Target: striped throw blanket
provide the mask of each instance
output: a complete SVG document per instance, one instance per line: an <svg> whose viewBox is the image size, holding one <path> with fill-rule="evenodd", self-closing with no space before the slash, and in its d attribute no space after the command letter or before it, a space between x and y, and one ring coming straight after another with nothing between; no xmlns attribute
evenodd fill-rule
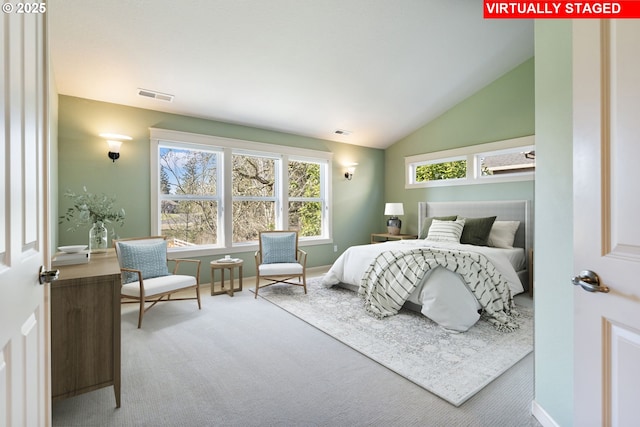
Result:
<svg viewBox="0 0 640 427"><path fill-rule="evenodd" d="M396 314L429 270L441 266L460 275L479 302L483 310L483 316L499 330L510 331L520 327L513 319L519 315L515 310L509 285L502 275L488 259L480 253L450 249L426 248L419 248L406 251L386 251L377 256L365 272L360 285L359 294L364 298L366 311L380 318Z"/></svg>

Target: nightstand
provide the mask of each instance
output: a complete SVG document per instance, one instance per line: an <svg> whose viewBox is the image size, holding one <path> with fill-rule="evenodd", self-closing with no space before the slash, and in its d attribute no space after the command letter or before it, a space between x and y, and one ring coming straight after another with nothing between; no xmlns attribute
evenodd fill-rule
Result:
<svg viewBox="0 0 640 427"><path fill-rule="evenodd" d="M370 243L374 244L375 243L382 243L388 241L398 240L417 239L418 235L404 234L400 234L394 235L387 233L371 233L371 239Z"/></svg>

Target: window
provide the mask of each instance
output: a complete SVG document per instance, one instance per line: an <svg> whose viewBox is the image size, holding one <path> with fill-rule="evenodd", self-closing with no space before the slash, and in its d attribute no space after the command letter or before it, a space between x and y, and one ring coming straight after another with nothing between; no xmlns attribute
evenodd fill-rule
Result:
<svg viewBox="0 0 640 427"><path fill-rule="evenodd" d="M232 210L233 226L233 243L257 241L259 231L267 229L275 229L277 224L276 215L277 190L278 184L276 177L276 168L279 164L278 159L246 154L233 154L232 190L233 204Z"/></svg>
<svg viewBox="0 0 640 427"><path fill-rule="evenodd" d="M325 180L323 171L322 164L314 161L290 160L288 164L289 191L288 198L288 219L289 229L295 230L299 231L299 236L306 237L319 237L323 235L324 226L325 222L323 212L324 200L321 183Z"/></svg>
<svg viewBox="0 0 640 427"><path fill-rule="evenodd" d="M405 162L406 177L405 188L478 184L482 183L533 180L535 169L535 155L534 136L524 137L438 152L406 157Z"/></svg>
<svg viewBox="0 0 640 427"><path fill-rule="evenodd" d="M218 152L210 150L189 148L166 144L159 144L159 154L157 159L159 167L159 198L160 220L159 234L168 236L169 246L216 245L218 236L218 208L219 204L218 185L220 181L218 164L220 156Z"/></svg>
<svg viewBox="0 0 640 427"><path fill-rule="evenodd" d="M167 235L173 251L188 251L198 255L221 253L230 249L249 250L256 246L259 231L269 229L290 229L299 231L301 245L327 243L331 241L329 208L330 192L329 171L331 167L332 153L172 131L151 129L151 143L152 233Z"/></svg>
<svg viewBox="0 0 640 427"><path fill-rule="evenodd" d="M424 182L440 180L462 179L466 177L467 159L454 159L452 160L425 162L424 164L416 164L415 169L415 176L416 182Z"/></svg>
<svg viewBox="0 0 640 427"><path fill-rule="evenodd" d="M516 147L518 148L496 151L488 153L483 153L476 155L476 163L479 168L477 172L477 176L486 177L503 175L510 175L535 171L535 152L532 147Z"/></svg>

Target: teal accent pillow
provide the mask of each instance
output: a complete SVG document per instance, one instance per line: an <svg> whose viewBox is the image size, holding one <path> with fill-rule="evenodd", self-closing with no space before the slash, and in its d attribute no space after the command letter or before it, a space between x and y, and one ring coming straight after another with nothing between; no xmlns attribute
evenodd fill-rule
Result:
<svg viewBox="0 0 640 427"><path fill-rule="evenodd" d="M264 233L261 235L262 253L262 264L281 263L296 263L296 233Z"/></svg>
<svg viewBox="0 0 640 427"><path fill-rule="evenodd" d="M475 218L465 218L465 223L461 238L460 239L460 243L481 246L488 246L488 239L493 225L496 219L496 215L491 217Z"/></svg>
<svg viewBox="0 0 640 427"><path fill-rule="evenodd" d="M143 279L151 278L169 275L166 258L167 248L167 242L163 239L162 241L142 242L132 243L134 242L117 242L120 254L120 267L141 270ZM130 272L123 272L123 283L129 283L138 281L138 274Z"/></svg>
<svg viewBox="0 0 640 427"><path fill-rule="evenodd" d="M436 219L442 221L455 221L457 218L457 214L452 216L430 217L425 218L422 225L422 230L421 230L418 238L420 239L424 239L427 237L429 229L432 223L433 219Z"/></svg>

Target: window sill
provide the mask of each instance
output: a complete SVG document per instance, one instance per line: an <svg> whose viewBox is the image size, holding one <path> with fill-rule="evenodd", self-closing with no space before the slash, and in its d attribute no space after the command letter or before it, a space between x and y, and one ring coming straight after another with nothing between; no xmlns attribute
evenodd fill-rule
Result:
<svg viewBox="0 0 640 427"><path fill-rule="evenodd" d="M216 247L213 246L202 248L180 247L168 248L168 255L169 259L188 258L199 258L203 257L227 255L234 254L247 253L253 256L253 253L258 250L259 246L256 241L255 243L234 246L230 248ZM333 243L332 238L312 238L302 239L299 240L299 247L308 247L324 245Z"/></svg>

